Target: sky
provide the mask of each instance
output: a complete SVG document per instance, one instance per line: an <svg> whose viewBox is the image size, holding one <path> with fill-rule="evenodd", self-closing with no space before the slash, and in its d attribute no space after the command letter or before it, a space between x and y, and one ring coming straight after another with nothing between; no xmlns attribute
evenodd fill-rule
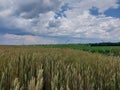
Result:
<svg viewBox="0 0 120 90"><path fill-rule="evenodd" d="M120 42L120 0L0 0L0 45L16 45L43 44L59 44L78 43L88 43L109 42Z"/></svg>

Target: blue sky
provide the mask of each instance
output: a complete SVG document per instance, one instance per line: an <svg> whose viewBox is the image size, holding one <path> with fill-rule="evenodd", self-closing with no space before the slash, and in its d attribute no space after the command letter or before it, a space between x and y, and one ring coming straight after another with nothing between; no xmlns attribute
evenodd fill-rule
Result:
<svg viewBox="0 0 120 90"><path fill-rule="evenodd" d="M83 43L106 42L120 42L120 0L18 0L0 0L0 44L3 45L18 45L27 44L25 45L32 44L52 44L71 43Z"/></svg>

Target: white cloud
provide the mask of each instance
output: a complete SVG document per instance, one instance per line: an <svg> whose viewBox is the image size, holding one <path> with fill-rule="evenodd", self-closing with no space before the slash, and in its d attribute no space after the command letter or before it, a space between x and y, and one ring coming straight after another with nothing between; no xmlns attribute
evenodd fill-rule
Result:
<svg viewBox="0 0 120 90"><path fill-rule="evenodd" d="M8 44L13 45L24 45L37 44L53 44L58 42L54 40L50 40L49 38L45 38L36 36L28 35L21 35L7 34L3 34L5 35L0 35L0 44L1 44L5 45L3 44L10 45Z"/></svg>
<svg viewBox="0 0 120 90"><path fill-rule="evenodd" d="M56 32L54 32L51 34L49 35L56 36L66 36L66 37L68 36L72 38L88 38L86 39L90 38L99 39L107 41L117 41L115 40L119 41L120 39L120 28L119 30L120 26L120 19L111 17L106 17L103 15L97 16L89 15L91 14L87 11L86 10L83 14L79 15L78 14L80 12L75 12L73 13L77 13L73 15L71 12L74 10L70 11L67 11L66 14L68 16L67 18L63 18L59 19L59 22L61 22L61 25L58 27L53 29L57 29L56 30ZM50 28L52 29L54 28Z"/></svg>
<svg viewBox="0 0 120 90"><path fill-rule="evenodd" d="M79 11L81 13L92 8L93 7L98 8L100 13L105 13L103 12L110 8L116 8L120 6L117 4L118 0L75 0L77 1L73 0L66 0L62 2L69 3L69 6L75 9L77 10L75 11Z"/></svg>
<svg viewBox="0 0 120 90"><path fill-rule="evenodd" d="M20 35L8 34L1 36L1 37L5 39L4 43L8 43L8 40L13 42L12 43L20 44L22 41L23 36L27 39L25 39L27 44L37 43L41 43L40 40L43 43L56 43L57 41L54 42L54 40L50 38L40 37L38 36L58 37L68 37L75 40L72 41L79 41L74 39L79 38L87 38L85 39L91 38L104 40L109 41L116 41L114 40L120 41L120 18L108 17L104 16L104 12L109 9L112 8L117 8L119 5L117 3L118 0L69 0L19 0L21 1L15 0L0 0L0 27L4 27L11 28L21 30L32 34L37 36L28 36L30 35L24 36ZM64 3L68 3L68 5L71 9L64 12L65 13L67 17L60 17L59 19L55 19L54 17L56 11L60 10L60 8ZM97 8L100 14L102 15L96 16L94 16L90 14L89 10L94 7ZM58 42L62 42L59 39L58 40ZM18 41L20 40L21 42Z"/></svg>

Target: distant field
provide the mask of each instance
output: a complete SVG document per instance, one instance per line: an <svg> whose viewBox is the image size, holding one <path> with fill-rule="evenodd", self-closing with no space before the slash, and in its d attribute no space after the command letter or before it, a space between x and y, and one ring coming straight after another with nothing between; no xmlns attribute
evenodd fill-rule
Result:
<svg viewBox="0 0 120 90"><path fill-rule="evenodd" d="M86 45L78 44L60 44L62 45L58 44L60 45L42 45L43 47L54 48L67 48L79 50L88 51L94 53L101 53L109 55L120 56L120 46L94 46L88 45L84 44Z"/></svg>
<svg viewBox="0 0 120 90"><path fill-rule="evenodd" d="M82 48L86 49L86 47L89 49L91 48L89 46L84 46L84 45L79 47L79 45L58 45L56 46L47 46L50 47L55 47L54 48L50 48L46 48L38 46L0 46L0 90L120 90L120 57L110 56L100 54L96 53L92 53L83 51L81 51ZM74 49L80 49L80 50L72 50ZM94 47L94 49L97 48L98 47ZM110 49L105 47L104 47L106 49ZM65 48L63 49L59 49L61 48ZM70 48L74 48L72 49L68 49ZM58 47L60 48L56 48L55 48L56 47Z"/></svg>

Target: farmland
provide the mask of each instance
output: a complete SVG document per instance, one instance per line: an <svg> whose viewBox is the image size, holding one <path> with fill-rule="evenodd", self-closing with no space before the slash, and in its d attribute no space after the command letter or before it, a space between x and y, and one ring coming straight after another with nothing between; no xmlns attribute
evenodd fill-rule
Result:
<svg viewBox="0 0 120 90"><path fill-rule="evenodd" d="M42 45L43 47L52 48L63 48L61 49L68 48L77 50L81 50L90 52L95 53L99 53L109 55L119 56L120 54L120 46L92 46L88 44L61 44L57 45Z"/></svg>
<svg viewBox="0 0 120 90"><path fill-rule="evenodd" d="M62 49L56 48L46 48L42 46L13 46L0 46L0 90L119 90L120 88L120 57L118 56L110 56L112 55L107 56L102 54L87 52L79 50L75 50L67 48Z"/></svg>

